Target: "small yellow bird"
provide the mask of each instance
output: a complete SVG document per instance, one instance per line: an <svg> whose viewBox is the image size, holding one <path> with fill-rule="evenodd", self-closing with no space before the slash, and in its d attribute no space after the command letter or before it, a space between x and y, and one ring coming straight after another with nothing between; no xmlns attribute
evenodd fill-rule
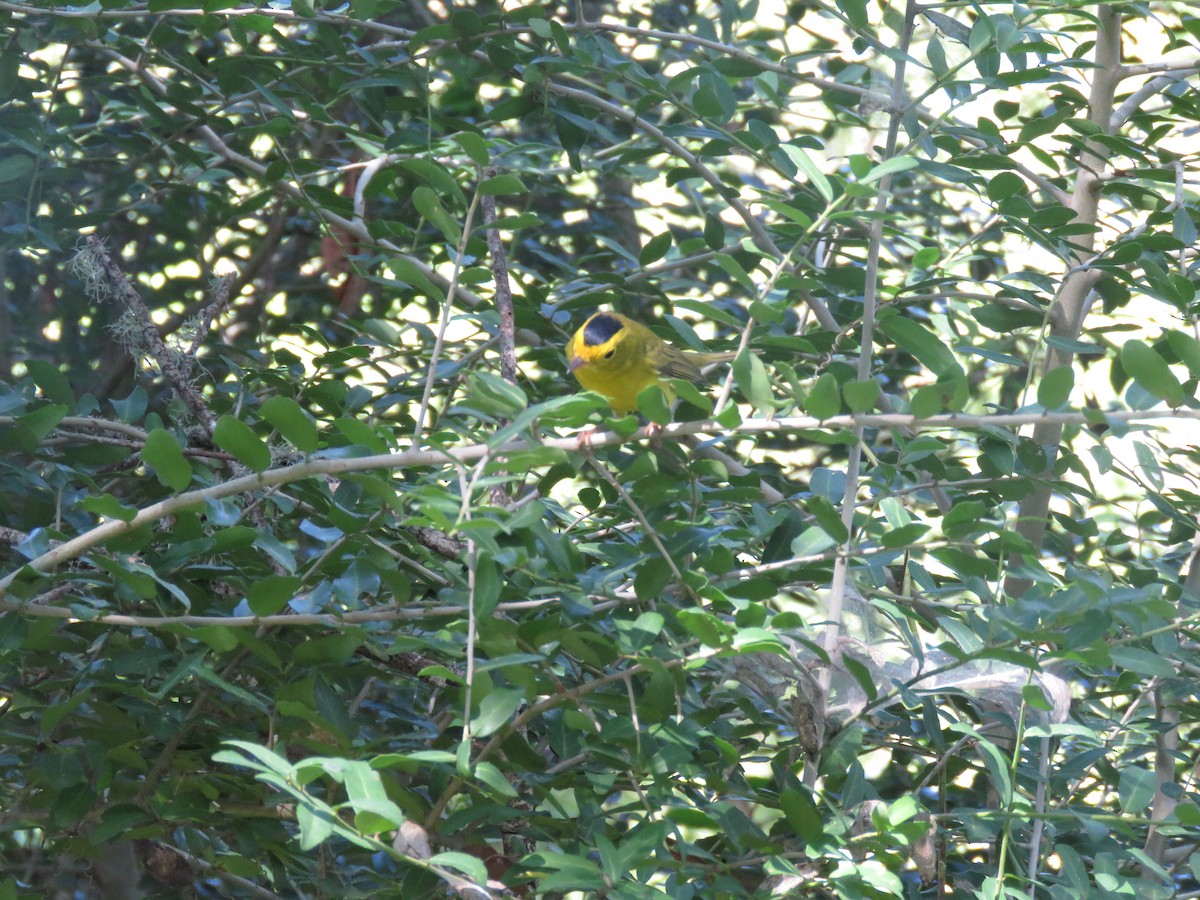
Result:
<svg viewBox="0 0 1200 900"><path fill-rule="evenodd" d="M583 388L605 395L618 416L637 409L637 395L647 386L659 384L670 399L674 396L664 378L681 378L702 386L706 381L700 367L734 358L735 352L698 352L681 350L665 342L644 325L618 313L598 312L592 315L572 337L565 348L569 368Z"/></svg>

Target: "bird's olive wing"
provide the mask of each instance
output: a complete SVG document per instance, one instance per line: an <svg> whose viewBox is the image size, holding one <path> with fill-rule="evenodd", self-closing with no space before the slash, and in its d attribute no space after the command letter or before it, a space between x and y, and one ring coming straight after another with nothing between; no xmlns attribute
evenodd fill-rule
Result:
<svg viewBox="0 0 1200 900"><path fill-rule="evenodd" d="M696 384L703 384L705 380L699 367L683 352L668 345L664 345L660 358L656 360L659 376L666 378L678 378L690 381Z"/></svg>

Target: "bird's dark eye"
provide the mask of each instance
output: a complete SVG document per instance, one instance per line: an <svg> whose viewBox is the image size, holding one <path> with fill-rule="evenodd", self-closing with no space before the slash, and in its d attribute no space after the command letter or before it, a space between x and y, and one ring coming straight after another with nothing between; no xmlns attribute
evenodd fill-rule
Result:
<svg viewBox="0 0 1200 900"><path fill-rule="evenodd" d="M604 359L612 359L615 353L615 348L610 350L605 354Z"/></svg>

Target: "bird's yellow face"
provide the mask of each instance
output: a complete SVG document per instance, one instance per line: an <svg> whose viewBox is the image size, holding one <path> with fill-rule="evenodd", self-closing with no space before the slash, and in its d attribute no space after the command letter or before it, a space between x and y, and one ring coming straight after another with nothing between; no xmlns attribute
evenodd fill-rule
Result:
<svg viewBox="0 0 1200 900"><path fill-rule="evenodd" d="M636 409L637 394L646 387L659 382L657 370L647 355L646 341L639 333L639 325L618 314L601 312L591 316L570 340L567 346L568 371L574 374L582 387L607 396L615 412L622 413Z"/></svg>

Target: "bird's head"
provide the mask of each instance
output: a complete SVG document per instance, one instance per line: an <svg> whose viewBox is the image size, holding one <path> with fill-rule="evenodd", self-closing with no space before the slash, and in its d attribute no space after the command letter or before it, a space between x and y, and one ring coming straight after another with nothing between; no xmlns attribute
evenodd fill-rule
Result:
<svg viewBox="0 0 1200 900"><path fill-rule="evenodd" d="M568 372L575 373L583 367L592 367L599 370L621 368L628 353L634 349L626 339L630 333L623 318L611 313L600 312L592 315L577 332L571 342L568 363Z"/></svg>

